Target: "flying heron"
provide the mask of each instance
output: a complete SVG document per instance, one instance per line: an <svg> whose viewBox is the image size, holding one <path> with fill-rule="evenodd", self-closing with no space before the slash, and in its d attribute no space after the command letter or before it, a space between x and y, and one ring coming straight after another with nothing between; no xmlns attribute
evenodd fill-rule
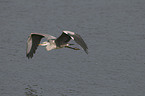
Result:
<svg viewBox="0 0 145 96"><path fill-rule="evenodd" d="M35 53L36 50L39 45L42 46L46 46L46 50L49 51L53 49L66 48L68 48L76 50L81 50L78 48L74 48L69 46L73 45L75 44L69 44L68 42L72 39L83 48L86 53L88 54L87 48L88 50L88 48L86 44L79 34L73 33L75 32L67 31L63 31L61 35L57 38L48 34L35 33L31 33L27 41L27 44L26 55L28 58L32 58L34 53ZM49 41L46 41L41 44L39 44L42 38L44 38L44 37Z"/></svg>

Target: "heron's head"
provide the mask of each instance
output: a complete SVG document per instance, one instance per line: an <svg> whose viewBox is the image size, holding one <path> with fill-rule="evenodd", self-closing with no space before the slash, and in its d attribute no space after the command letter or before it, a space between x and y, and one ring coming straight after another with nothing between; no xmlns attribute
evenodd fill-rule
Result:
<svg viewBox="0 0 145 96"><path fill-rule="evenodd" d="M49 43L46 41L41 44L39 44L37 45L43 46L47 46Z"/></svg>

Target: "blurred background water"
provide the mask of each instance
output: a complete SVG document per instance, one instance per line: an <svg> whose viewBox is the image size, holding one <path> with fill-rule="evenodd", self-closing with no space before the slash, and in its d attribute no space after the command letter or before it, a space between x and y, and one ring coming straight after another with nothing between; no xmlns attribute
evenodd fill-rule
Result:
<svg viewBox="0 0 145 96"><path fill-rule="evenodd" d="M143 96L145 93L144 89L145 89L145 0L0 0L0 70L0 95L3 96ZM73 31L81 35L89 47L89 54L87 55L83 50L77 51L66 49L53 50L49 52L45 51L45 48L41 47L37 49L36 53L32 59L27 59L25 55L26 51L26 42L29 34L33 32L40 33L45 33L59 37L63 29Z"/></svg>

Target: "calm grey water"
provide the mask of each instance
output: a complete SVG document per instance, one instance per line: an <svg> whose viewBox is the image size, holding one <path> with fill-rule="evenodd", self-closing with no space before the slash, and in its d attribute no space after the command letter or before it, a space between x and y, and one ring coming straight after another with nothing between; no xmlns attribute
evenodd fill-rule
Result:
<svg viewBox="0 0 145 96"><path fill-rule="evenodd" d="M144 96L145 82L145 0L0 0L0 96ZM25 57L26 43L28 37L31 32L42 33L47 33L58 37L61 34L62 30L70 30L80 34L86 42L89 48L89 52L88 56L83 50L77 51L69 49L63 49L53 50L47 53L43 47L39 47L33 59L28 59Z"/></svg>

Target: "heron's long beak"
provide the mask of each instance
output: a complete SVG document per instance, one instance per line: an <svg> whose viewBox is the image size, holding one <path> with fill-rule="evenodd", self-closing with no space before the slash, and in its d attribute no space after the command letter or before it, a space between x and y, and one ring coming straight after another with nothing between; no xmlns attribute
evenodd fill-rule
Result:
<svg viewBox="0 0 145 96"><path fill-rule="evenodd" d="M42 44L44 43L40 44L37 45L41 46L46 46L48 44Z"/></svg>
<svg viewBox="0 0 145 96"><path fill-rule="evenodd" d="M40 43L42 44L37 44L43 46L47 46L47 43Z"/></svg>
<svg viewBox="0 0 145 96"><path fill-rule="evenodd" d="M42 44L37 44L40 45L44 45Z"/></svg>

